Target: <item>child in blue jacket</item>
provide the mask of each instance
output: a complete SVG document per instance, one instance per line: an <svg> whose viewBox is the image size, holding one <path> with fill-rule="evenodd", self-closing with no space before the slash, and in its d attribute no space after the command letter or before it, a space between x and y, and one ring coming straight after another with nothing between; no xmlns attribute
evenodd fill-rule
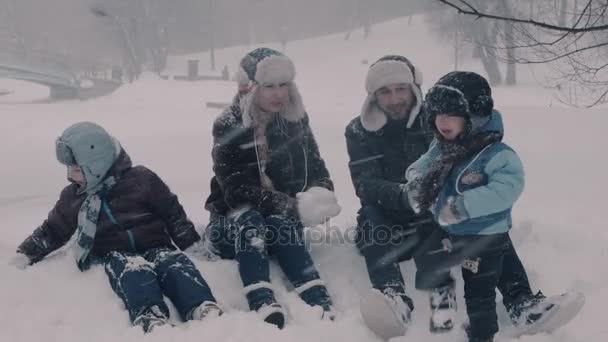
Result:
<svg viewBox="0 0 608 342"><path fill-rule="evenodd" d="M496 308L496 287L501 291L504 303L514 324L524 333L535 333L558 308L554 300L549 300L539 292L535 296L531 291L526 273L515 251L508 233L512 225L511 210L524 188L524 173L522 164L516 152L502 141L504 131L500 113L493 110L493 101L489 84L482 76L471 72L451 72L440 79L428 92L425 99L425 109L429 124L436 137L429 150L406 171L409 203L418 213L430 210L447 235L443 246L451 253L443 265L435 265L439 270L461 264L465 288L465 299L469 321L467 331L470 342L491 342L498 331ZM506 277L518 279L508 282L518 285L507 288L501 285Z"/></svg>

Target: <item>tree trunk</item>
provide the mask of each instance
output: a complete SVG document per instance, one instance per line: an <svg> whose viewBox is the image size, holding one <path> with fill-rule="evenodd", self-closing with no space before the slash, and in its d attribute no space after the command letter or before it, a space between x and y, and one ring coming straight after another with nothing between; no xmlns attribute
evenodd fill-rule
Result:
<svg viewBox="0 0 608 342"><path fill-rule="evenodd" d="M459 66L459 46L460 48L459 36L458 31L455 31L454 34L454 70L458 70Z"/></svg>
<svg viewBox="0 0 608 342"><path fill-rule="evenodd" d="M215 71L215 15L214 0L209 0L209 42L210 58L210 62L211 70Z"/></svg>
<svg viewBox="0 0 608 342"><path fill-rule="evenodd" d="M515 57L514 44L515 46L514 37L514 31L513 22L504 21L505 45L507 48L507 57L506 76L505 81L506 85L516 85L517 82L516 77L516 70ZM508 0L502 0L502 4L505 16L512 17L512 12L509 6Z"/></svg>
<svg viewBox="0 0 608 342"><path fill-rule="evenodd" d="M508 57L506 73L506 77L505 81L507 85L516 85L517 83L516 70L516 64L514 60L513 59L513 53L514 53L513 49L508 49L507 53Z"/></svg>
<svg viewBox="0 0 608 342"><path fill-rule="evenodd" d="M532 18L534 17L534 0L529 0L530 5L529 10L529 17Z"/></svg>
<svg viewBox="0 0 608 342"><path fill-rule="evenodd" d="M352 32L353 31L360 25L361 21L361 0L356 0L354 4L354 6L348 30L345 34L344 40L349 40Z"/></svg>
<svg viewBox="0 0 608 342"><path fill-rule="evenodd" d="M495 37L492 37L493 42L488 35L488 25L479 25L474 32L477 45L474 51L476 57L480 58L483 66L489 78L489 82L493 85L500 85L502 82L502 77L497 58L493 54L489 53L487 48L485 46L496 46L496 41Z"/></svg>
<svg viewBox="0 0 608 342"><path fill-rule="evenodd" d="M4 16L0 16L4 22L6 26L5 28L7 32L8 38L15 47L15 57L23 60L27 59L29 54L24 37L21 33L16 20L16 16L15 9L14 5L11 0L7 0L2 4L4 5L0 10Z"/></svg>
<svg viewBox="0 0 608 342"><path fill-rule="evenodd" d="M578 10L578 0L574 0L573 6L572 17L572 25L574 25L575 24L577 20L579 15Z"/></svg>
<svg viewBox="0 0 608 342"><path fill-rule="evenodd" d="M493 86L496 86L502 84L502 76L499 67L497 59L486 51L486 48L480 48L480 57L484 68L488 76L490 84Z"/></svg>
<svg viewBox="0 0 608 342"><path fill-rule="evenodd" d="M566 0L561 0L560 10L559 21L559 25L562 26L566 26L567 9L568 1Z"/></svg>

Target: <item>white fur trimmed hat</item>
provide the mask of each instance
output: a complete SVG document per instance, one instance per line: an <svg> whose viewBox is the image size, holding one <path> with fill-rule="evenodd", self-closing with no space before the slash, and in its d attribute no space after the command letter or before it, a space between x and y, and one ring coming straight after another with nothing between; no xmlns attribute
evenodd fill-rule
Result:
<svg viewBox="0 0 608 342"><path fill-rule="evenodd" d="M241 59L240 66L243 74L247 76L250 80L259 84L271 84L291 82L294 81L296 73L294 64L290 58L275 50L265 47L261 47L250 52Z"/></svg>
<svg viewBox="0 0 608 342"><path fill-rule="evenodd" d="M275 50L265 47L261 47L250 52L241 59L239 75L244 78L248 78L252 82L261 86L287 83L289 87L289 101L286 108L283 109L280 114L282 118L292 122L296 122L303 119L306 115L306 113L300 93L294 81L296 74L294 64L290 58ZM253 109L256 95L258 91L257 86L254 89L243 97L240 101L240 106L243 113L243 124L248 128L252 123L252 117L251 113Z"/></svg>
<svg viewBox="0 0 608 342"><path fill-rule="evenodd" d="M397 55L388 55L381 58L370 66L366 79L365 86L368 94L372 94L381 88L391 84L396 84L403 83L416 85L420 88L422 81L422 73L405 57Z"/></svg>
<svg viewBox="0 0 608 342"><path fill-rule="evenodd" d="M409 84L416 99L416 105L412 108L407 125L410 128L418 116L422 103L422 96L421 87L423 78L421 72L405 57L397 55L386 55L371 65L367 74L365 82L365 87L368 95L363 105L361 116L361 122L364 128L369 131L376 131L382 128L386 124L387 120L386 114L379 108L376 102L375 95L376 91L386 86L394 84Z"/></svg>

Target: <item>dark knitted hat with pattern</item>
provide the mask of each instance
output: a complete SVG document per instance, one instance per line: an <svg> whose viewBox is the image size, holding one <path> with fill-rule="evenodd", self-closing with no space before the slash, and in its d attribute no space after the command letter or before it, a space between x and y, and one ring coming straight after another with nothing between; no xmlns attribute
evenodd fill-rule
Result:
<svg viewBox="0 0 608 342"><path fill-rule="evenodd" d="M471 118L471 116L482 117L487 117L491 115L494 105L490 86L486 79L477 73L471 72L455 71L447 74L441 78L427 93L425 99L425 111L429 118L433 118L439 114L449 114Z"/></svg>

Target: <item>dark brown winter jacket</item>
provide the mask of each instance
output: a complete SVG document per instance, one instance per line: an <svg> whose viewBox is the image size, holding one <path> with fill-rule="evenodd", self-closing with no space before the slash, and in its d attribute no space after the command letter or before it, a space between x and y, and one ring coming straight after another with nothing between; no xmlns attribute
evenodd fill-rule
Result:
<svg viewBox="0 0 608 342"><path fill-rule="evenodd" d="M111 251L121 251L142 252L152 248L163 247L175 249L174 244L181 249L185 249L200 239L193 224L187 217L177 197L155 173L143 166L132 167L131 160L127 153L123 150L108 174L116 177L116 183L107 193L102 195L102 209L100 213L92 254L101 257ZM66 244L76 231L78 211L87 194L77 194L77 185L71 184L64 188L58 201L42 225L18 247L18 251L29 257L32 262L37 262L50 253Z"/></svg>
<svg viewBox="0 0 608 342"><path fill-rule="evenodd" d="M254 129L243 124L243 115L237 100L233 105L225 110L215 121L213 129L214 145L212 153L215 177L211 181L211 193L206 203L206 207L213 215L225 215L229 210L248 205L265 215L282 214L298 216L294 207L296 194L312 187L323 187L333 191L333 184L310 127L308 116L296 122L278 119L268 124L266 131L266 138L268 146L268 162L265 173L272 182L273 189L268 189L262 186L259 159L254 138Z"/></svg>

